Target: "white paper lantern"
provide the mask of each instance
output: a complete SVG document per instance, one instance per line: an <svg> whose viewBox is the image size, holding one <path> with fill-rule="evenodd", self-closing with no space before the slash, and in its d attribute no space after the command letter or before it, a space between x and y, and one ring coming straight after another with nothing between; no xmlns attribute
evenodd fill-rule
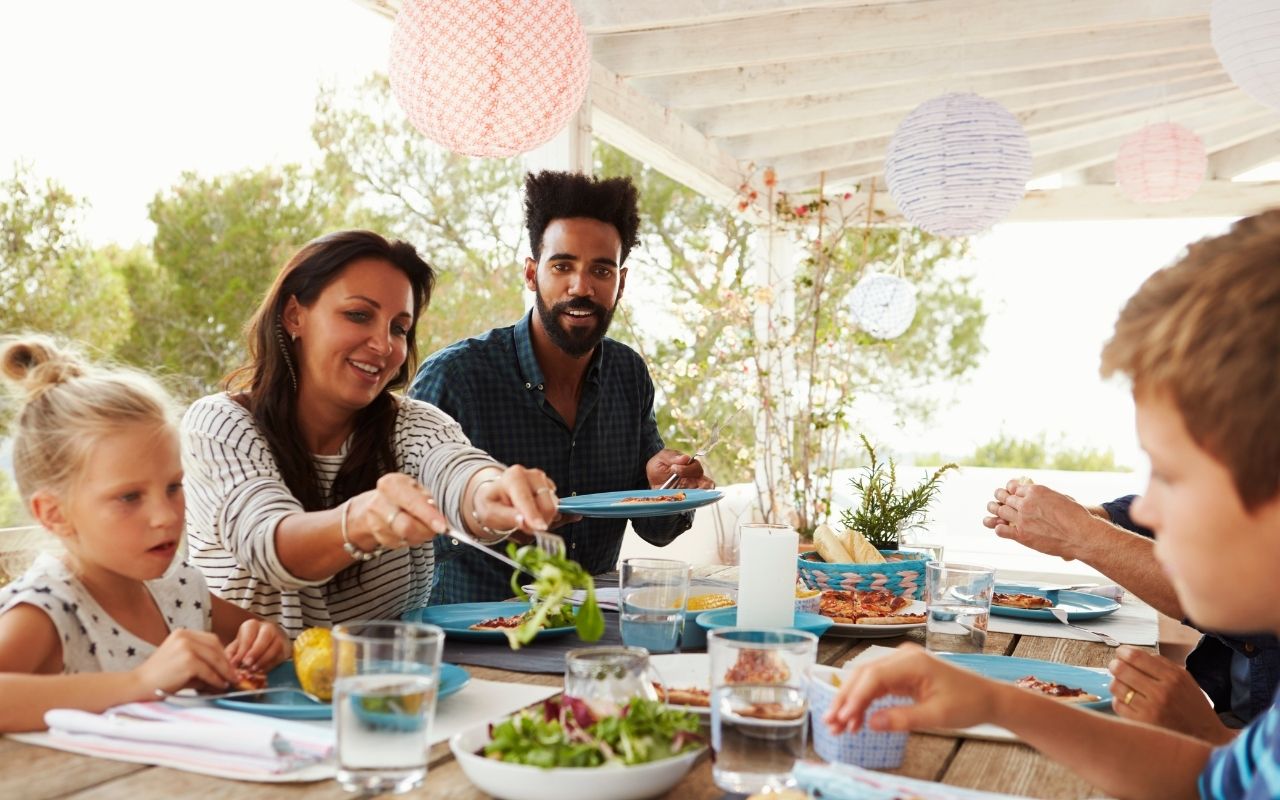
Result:
<svg viewBox="0 0 1280 800"><path fill-rule="evenodd" d="M582 104L590 78L590 49L578 15L568 0L405 0L396 17L391 39L390 81L393 94L414 127L430 139L455 152L475 156L502 157L524 153L552 139Z"/></svg>
<svg viewBox="0 0 1280 800"><path fill-rule="evenodd" d="M1206 151L1201 137L1182 125L1167 122L1146 126L1127 138L1120 147L1115 164L1116 181L1122 192L1131 199L1140 203L1163 203L1187 199L1193 195L1204 181L1208 162Z"/></svg>
<svg viewBox="0 0 1280 800"><path fill-rule="evenodd" d="M947 237L979 233L1007 216L1025 194L1025 185L1031 174L1031 152L1029 140L1015 117L997 102L969 93L949 93L922 103L901 121L891 140L886 158L885 176L892 198L908 221L927 232Z"/></svg>
<svg viewBox="0 0 1280 800"><path fill-rule="evenodd" d="M877 273L864 276L853 288L849 300L853 316L858 325L870 335L880 339L894 339L906 332L914 319L917 308L916 287L905 279L890 274Z"/></svg>
<svg viewBox="0 0 1280 800"><path fill-rule="evenodd" d="M1261 102L1280 111L1280 3L1275 0L1213 0L1210 7L1210 31L1212 44L1229 76L1237 85Z"/></svg>

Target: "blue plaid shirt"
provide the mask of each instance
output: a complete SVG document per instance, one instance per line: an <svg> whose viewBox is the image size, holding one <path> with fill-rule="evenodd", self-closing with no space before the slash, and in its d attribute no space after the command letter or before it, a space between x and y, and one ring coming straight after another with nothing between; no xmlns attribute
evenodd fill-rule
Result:
<svg viewBox="0 0 1280 800"><path fill-rule="evenodd" d="M472 443L502 462L540 468L552 478L560 496L649 488L645 467L650 458L664 447L653 412L654 388L643 360L627 346L606 337L596 349L588 367L574 427L570 429L544 395L544 377L533 350L530 334L531 312L514 326L495 328L478 337L458 342L433 354L419 369L409 392L412 397L432 403L456 419ZM445 536L436 538L436 585L430 603L437 604L499 600L510 596L510 568ZM586 518L557 530L565 539L569 556L594 575L615 570L626 525L625 519ZM692 526L692 513L632 520L635 530L644 540L662 547Z"/></svg>

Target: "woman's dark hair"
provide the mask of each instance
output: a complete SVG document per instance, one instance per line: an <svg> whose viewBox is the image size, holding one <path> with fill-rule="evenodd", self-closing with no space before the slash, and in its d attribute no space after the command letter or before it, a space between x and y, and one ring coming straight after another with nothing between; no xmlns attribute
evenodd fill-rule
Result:
<svg viewBox="0 0 1280 800"><path fill-rule="evenodd" d="M245 329L249 355L248 362L227 376L225 387L251 413L272 450L287 486L307 511L321 510L375 487L380 476L396 468L392 442L398 406L389 390L403 388L414 371L416 356L416 324L422 311L428 306L435 279L434 271L417 253L413 245L400 241L390 242L376 233L359 229L331 233L308 242L284 266ZM371 259L388 262L408 278L414 297L413 322L407 330L407 361L381 394L357 413L350 448L332 486L332 502L322 500L312 459L303 442L297 417L296 365L297 355L283 329L282 315L291 296L307 308L353 261Z"/></svg>
<svg viewBox="0 0 1280 800"><path fill-rule="evenodd" d="M630 251L638 242L639 213L637 189L629 177L608 178L603 180L578 173L543 171L526 175L525 183L525 212L528 235L534 260L540 260L543 235L552 220L578 217L595 219L614 226L621 240L621 262L624 263Z"/></svg>

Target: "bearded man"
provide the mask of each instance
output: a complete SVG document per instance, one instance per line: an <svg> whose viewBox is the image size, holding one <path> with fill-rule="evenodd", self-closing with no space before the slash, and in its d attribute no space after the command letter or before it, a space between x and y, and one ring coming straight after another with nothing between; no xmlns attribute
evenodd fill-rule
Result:
<svg viewBox="0 0 1280 800"><path fill-rule="evenodd" d="M540 468L551 478L559 497L660 487L674 473L681 488L710 488L714 485L699 462L665 446L655 424L653 384L643 359L629 347L605 336L627 281L626 257L638 242L637 190L629 178L594 179L580 174L544 171L525 178L525 213L531 252L524 265L525 285L534 293L535 307L518 322L451 345L432 355L418 370L409 395L434 404L458 421L472 443L502 462ZM509 567L445 536L436 537L436 586L430 602L438 604L500 600L511 595ZM551 525L565 538L569 556L593 574L615 570L627 521L562 515ZM691 526L692 513L632 519L637 534L654 545L665 546Z"/></svg>

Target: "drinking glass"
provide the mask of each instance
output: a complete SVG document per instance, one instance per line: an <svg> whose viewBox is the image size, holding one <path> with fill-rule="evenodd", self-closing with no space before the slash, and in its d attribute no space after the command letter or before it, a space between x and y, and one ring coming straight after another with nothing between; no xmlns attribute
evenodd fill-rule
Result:
<svg viewBox="0 0 1280 800"><path fill-rule="evenodd" d="M356 621L333 627L335 674L333 703L337 745L337 780L344 789L369 795L406 792L422 784L427 774L430 733L435 711L444 633L439 627L420 623L387 621Z"/></svg>
<svg viewBox="0 0 1280 800"><path fill-rule="evenodd" d="M925 599L927 606L926 629L926 646L929 651L959 653L981 653L985 646L995 581L995 568L936 561L926 563Z"/></svg>
<svg viewBox="0 0 1280 800"><path fill-rule="evenodd" d="M584 700L597 718L617 715L637 696L653 700L659 699L654 683L665 685L659 673L649 664L649 653L642 647L593 647L575 649L566 653L565 696Z"/></svg>
<svg viewBox="0 0 1280 800"><path fill-rule="evenodd" d="M644 558L629 558L622 561L620 575L620 632L624 645L642 647L653 653L675 652L684 620L690 580L690 567L688 563L676 560Z"/></svg>
<svg viewBox="0 0 1280 800"><path fill-rule="evenodd" d="M714 752L713 779L718 787L732 793L749 794L782 790L796 785L790 773L796 761L806 755L808 708L806 671L816 660L818 637L806 632L780 629L724 628L708 633L708 649L711 668L711 733Z"/></svg>

